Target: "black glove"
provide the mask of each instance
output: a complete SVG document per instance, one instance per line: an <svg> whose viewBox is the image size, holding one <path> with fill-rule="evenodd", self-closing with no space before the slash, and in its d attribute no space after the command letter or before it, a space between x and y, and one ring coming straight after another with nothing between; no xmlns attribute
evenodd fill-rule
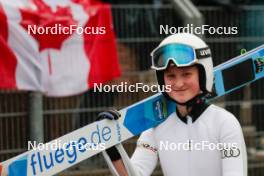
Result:
<svg viewBox="0 0 264 176"><path fill-rule="evenodd" d="M107 110L109 111L105 111L98 114L97 119L98 120L108 119L109 120L116 120L122 115L116 110ZM106 151L111 160L112 161L116 161L120 159L121 159L121 158L120 154L115 146L114 146L107 149L106 150Z"/></svg>

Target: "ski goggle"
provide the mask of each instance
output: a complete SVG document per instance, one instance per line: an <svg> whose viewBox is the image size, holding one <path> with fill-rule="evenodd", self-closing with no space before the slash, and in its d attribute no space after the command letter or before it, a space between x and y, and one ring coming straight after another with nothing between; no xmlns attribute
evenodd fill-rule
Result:
<svg viewBox="0 0 264 176"><path fill-rule="evenodd" d="M198 59L206 58L211 56L211 52L209 48L210 47L207 47L199 49L195 49L190 46L184 44L180 44L174 43L172 44L168 44L159 48L155 50L151 53L152 59L152 68L158 70L162 70L167 68L169 61L173 61L178 67L190 66L198 62Z"/></svg>

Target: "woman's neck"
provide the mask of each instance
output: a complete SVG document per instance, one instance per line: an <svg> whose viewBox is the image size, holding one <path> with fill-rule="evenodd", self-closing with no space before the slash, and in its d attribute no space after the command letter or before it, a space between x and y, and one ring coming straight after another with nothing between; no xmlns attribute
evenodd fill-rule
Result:
<svg viewBox="0 0 264 176"><path fill-rule="evenodd" d="M187 106L179 105L177 105L178 112L179 112L182 117L188 116L187 115L191 110L191 108L188 108L187 110Z"/></svg>

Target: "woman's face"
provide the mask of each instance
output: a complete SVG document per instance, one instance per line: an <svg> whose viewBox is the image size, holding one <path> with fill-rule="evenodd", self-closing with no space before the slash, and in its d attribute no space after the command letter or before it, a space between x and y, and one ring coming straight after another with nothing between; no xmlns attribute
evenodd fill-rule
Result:
<svg viewBox="0 0 264 176"><path fill-rule="evenodd" d="M196 66L184 67L180 68L182 67L170 66L172 67L167 68L164 73L164 78L165 86L170 85L171 87L171 91L166 93L170 96L170 97L178 102L183 103L184 103L194 97L200 92L199 79L199 74L198 69Z"/></svg>

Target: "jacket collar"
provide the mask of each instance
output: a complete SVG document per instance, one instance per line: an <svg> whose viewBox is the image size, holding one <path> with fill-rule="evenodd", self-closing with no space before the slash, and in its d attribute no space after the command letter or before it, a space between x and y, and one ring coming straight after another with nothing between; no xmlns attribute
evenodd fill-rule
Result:
<svg viewBox="0 0 264 176"><path fill-rule="evenodd" d="M188 114L192 119L193 124L200 116L209 106L210 104L205 103L207 102L200 102L202 103L198 103L193 106L191 112ZM182 116L176 107L176 113L180 120L187 124L187 118L186 116Z"/></svg>

